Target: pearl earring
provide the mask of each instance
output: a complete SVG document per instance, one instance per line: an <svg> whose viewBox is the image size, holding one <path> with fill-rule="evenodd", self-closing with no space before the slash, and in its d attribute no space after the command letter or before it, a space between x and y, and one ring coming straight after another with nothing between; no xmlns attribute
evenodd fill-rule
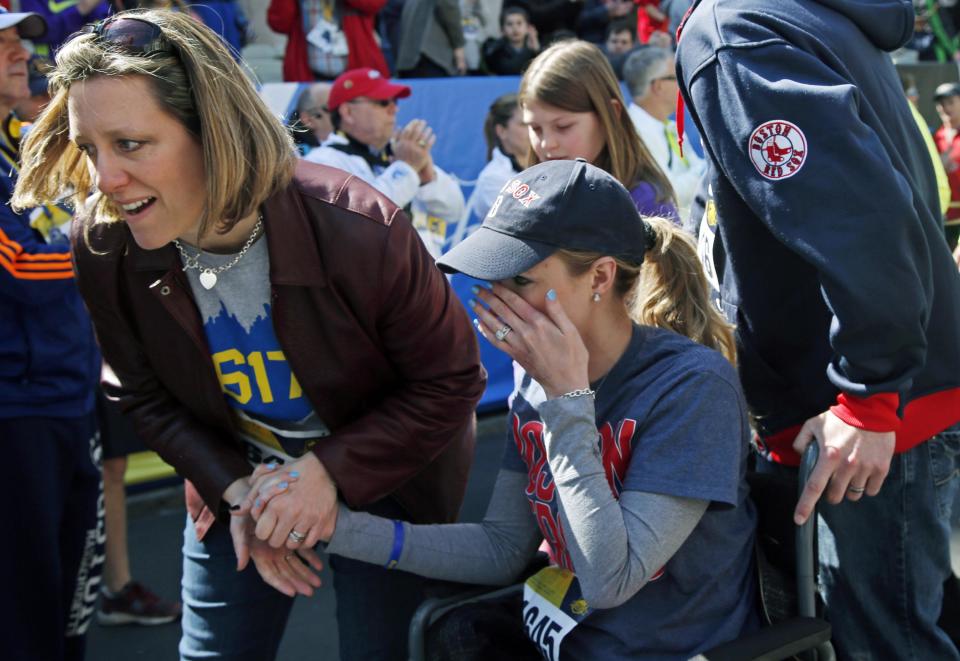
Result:
<svg viewBox="0 0 960 661"><path fill-rule="evenodd" d="M598 303L601 299L601 294L598 292L594 292L592 296L592 299L594 303Z"/></svg>

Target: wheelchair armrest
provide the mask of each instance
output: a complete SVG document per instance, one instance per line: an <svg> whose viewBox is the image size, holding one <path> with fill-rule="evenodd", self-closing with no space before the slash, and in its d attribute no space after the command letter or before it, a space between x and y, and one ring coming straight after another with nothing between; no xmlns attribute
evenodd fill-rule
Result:
<svg viewBox="0 0 960 661"><path fill-rule="evenodd" d="M704 652L693 658L697 661L778 661L815 648L829 641L831 633L830 625L825 621L817 618L803 617L796 617L781 621Z"/></svg>
<svg viewBox="0 0 960 661"><path fill-rule="evenodd" d="M493 590L489 587L479 587L470 589L448 597L438 598L429 598L422 602L415 612L409 625L408 644L409 657L410 661L423 661L425 657L425 640L427 631L432 624L449 611L462 605L472 602L498 598L522 592L524 583L517 583L509 586Z"/></svg>

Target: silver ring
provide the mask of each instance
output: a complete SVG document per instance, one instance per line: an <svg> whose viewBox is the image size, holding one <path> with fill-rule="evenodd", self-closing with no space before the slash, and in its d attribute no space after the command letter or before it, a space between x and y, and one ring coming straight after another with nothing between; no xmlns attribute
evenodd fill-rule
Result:
<svg viewBox="0 0 960 661"><path fill-rule="evenodd" d="M291 530L288 536L290 540L296 543L302 543L306 539L306 535L300 533L295 530Z"/></svg>
<svg viewBox="0 0 960 661"><path fill-rule="evenodd" d="M498 341L504 341L507 336L513 329L506 324L499 329L495 332L495 336Z"/></svg>
<svg viewBox="0 0 960 661"><path fill-rule="evenodd" d="M867 490L866 489L865 487L858 487L848 486L848 491L852 493L859 494L863 493Z"/></svg>

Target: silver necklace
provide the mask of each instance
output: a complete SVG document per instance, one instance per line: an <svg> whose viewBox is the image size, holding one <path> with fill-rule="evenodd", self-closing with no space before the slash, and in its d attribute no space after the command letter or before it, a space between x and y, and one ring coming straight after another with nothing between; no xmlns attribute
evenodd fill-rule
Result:
<svg viewBox="0 0 960 661"><path fill-rule="evenodd" d="M217 284L218 275L228 270L237 264L257 239L261 231L263 218L262 214L258 216L257 221L250 235L241 249L230 262L215 268L200 266L200 252L194 255L188 253L177 238L173 241L180 253L183 260L183 270L195 269L199 270L199 283L207 290L211 289Z"/></svg>

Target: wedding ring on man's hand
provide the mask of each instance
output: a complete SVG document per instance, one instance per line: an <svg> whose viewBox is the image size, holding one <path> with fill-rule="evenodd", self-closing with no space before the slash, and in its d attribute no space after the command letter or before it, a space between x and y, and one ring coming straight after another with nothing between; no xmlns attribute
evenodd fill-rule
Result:
<svg viewBox="0 0 960 661"><path fill-rule="evenodd" d="M495 336L498 341L504 341L507 336L513 329L506 324L499 329L495 332Z"/></svg>
<svg viewBox="0 0 960 661"><path fill-rule="evenodd" d="M861 494L865 492L867 488L863 487L859 487L849 486L848 491L855 494Z"/></svg>
<svg viewBox="0 0 960 661"><path fill-rule="evenodd" d="M306 535L300 533L295 530L291 530L288 536L290 540L296 543L302 543L306 539Z"/></svg>

